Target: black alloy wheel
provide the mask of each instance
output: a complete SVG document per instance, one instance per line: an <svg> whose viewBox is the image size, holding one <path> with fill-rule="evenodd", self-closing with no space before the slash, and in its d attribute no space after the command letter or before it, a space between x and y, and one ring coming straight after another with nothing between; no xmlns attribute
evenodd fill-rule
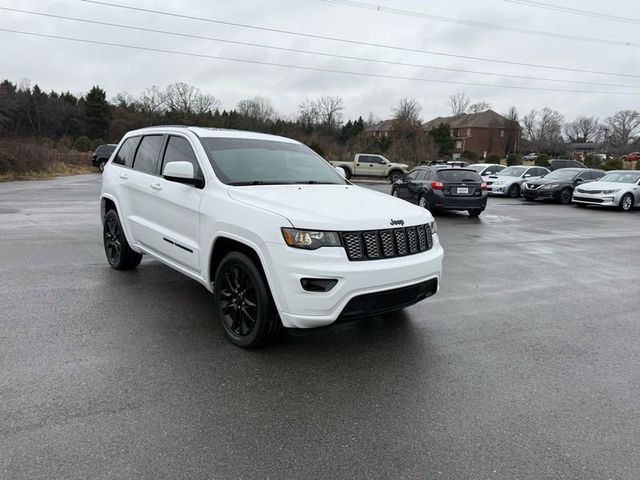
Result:
<svg viewBox="0 0 640 480"><path fill-rule="evenodd" d="M520 194L520 187L517 183L513 183L515 184L511 185L508 191L508 196L511 198L517 198Z"/></svg>
<svg viewBox="0 0 640 480"><path fill-rule="evenodd" d="M241 252L231 252L224 257L216 272L214 284L214 291L217 307L217 312L227 337L235 345L246 348L252 348L264 343L278 331L280 322L264 277L251 258Z"/></svg>
<svg viewBox="0 0 640 480"><path fill-rule="evenodd" d="M125 270L132 269L138 266L142 259L142 255L132 250L126 238L117 214L115 210L109 210L105 216L103 228L103 242L106 256L109 263L112 267L118 270Z"/></svg>
<svg viewBox="0 0 640 480"><path fill-rule="evenodd" d="M559 200L560 198L560 203L566 205L571 203L573 191L569 188L565 188L561 190Z"/></svg>

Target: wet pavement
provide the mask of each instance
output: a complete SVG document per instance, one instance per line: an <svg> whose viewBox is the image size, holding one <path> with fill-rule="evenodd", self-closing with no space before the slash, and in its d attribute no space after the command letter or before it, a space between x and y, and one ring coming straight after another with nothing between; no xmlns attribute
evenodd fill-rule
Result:
<svg viewBox="0 0 640 480"><path fill-rule="evenodd" d="M455 213L437 218L445 255L444 277L440 294L402 312L281 340L268 348L248 352L229 345L212 313L212 297L201 285L148 258L133 272L112 271L104 257L98 213L99 174L0 185L0 479L64 478L359 479L638 479L640 468L640 211L629 213L493 198L479 220ZM388 192L388 183L367 186Z"/></svg>

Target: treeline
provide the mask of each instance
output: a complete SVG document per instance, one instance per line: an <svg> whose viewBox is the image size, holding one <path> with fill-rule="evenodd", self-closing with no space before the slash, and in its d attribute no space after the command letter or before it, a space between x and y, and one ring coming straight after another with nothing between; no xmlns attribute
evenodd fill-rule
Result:
<svg viewBox="0 0 640 480"><path fill-rule="evenodd" d="M278 115L268 98L257 96L242 100L232 109L223 109L217 97L202 92L197 87L183 83L171 84L163 90L154 86L137 96L121 93L109 100L105 90L95 85L84 95L78 96L68 92L43 91L38 85L18 85L6 79L0 85L0 132L6 137L48 138L82 151L87 151L102 143L115 143L129 130L153 125L174 124L257 131L295 138L305 143L319 153L332 158L343 158L357 151L383 152L389 146L363 134L366 124L362 117L344 122L343 116L344 104L340 97L324 96L314 100L308 99L303 101L295 118L288 118Z"/></svg>

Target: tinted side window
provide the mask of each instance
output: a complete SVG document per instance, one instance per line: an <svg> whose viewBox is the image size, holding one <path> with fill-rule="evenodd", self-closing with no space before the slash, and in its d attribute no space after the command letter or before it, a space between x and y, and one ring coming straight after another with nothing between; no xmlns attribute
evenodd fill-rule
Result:
<svg viewBox="0 0 640 480"><path fill-rule="evenodd" d="M417 175L416 180L419 181L425 180L427 173L425 170L419 170Z"/></svg>
<svg viewBox="0 0 640 480"><path fill-rule="evenodd" d="M202 176L198 162L191 146L188 140L182 137L170 136L167 145L165 152L162 170L164 170L164 165L169 162L176 161L188 162L192 164L194 169L194 173L197 178Z"/></svg>
<svg viewBox="0 0 640 480"><path fill-rule="evenodd" d="M377 156L371 155L364 157L361 161L369 163L380 164L384 163L383 162L382 158Z"/></svg>
<svg viewBox="0 0 640 480"><path fill-rule="evenodd" d="M470 170L454 169L449 170L440 170L437 174L440 179L444 181L451 182L482 182L482 178L477 172Z"/></svg>
<svg viewBox="0 0 640 480"><path fill-rule="evenodd" d="M125 166L127 167L131 167L133 163L133 157L135 153L136 148L140 140L140 137L133 137L126 140L122 145L112 163Z"/></svg>
<svg viewBox="0 0 640 480"><path fill-rule="evenodd" d="M152 174L155 173L157 162L162 145L163 140L163 136L159 135L155 135L151 136L145 136L142 140L136 154L133 166L134 169L143 172Z"/></svg>
<svg viewBox="0 0 640 480"><path fill-rule="evenodd" d="M408 175L407 173L407 178L411 180L415 180L417 179L420 172L421 171L415 170L413 171L411 171Z"/></svg>

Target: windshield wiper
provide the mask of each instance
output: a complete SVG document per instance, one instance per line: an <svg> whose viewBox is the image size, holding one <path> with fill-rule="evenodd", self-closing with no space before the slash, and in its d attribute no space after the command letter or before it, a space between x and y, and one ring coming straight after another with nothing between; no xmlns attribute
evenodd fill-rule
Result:
<svg viewBox="0 0 640 480"><path fill-rule="evenodd" d="M229 183L229 185L234 186L241 186L262 185L282 185L291 184L291 182L284 182L270 181L258 180L255 180L251 181L235 182Z"/></svg>

